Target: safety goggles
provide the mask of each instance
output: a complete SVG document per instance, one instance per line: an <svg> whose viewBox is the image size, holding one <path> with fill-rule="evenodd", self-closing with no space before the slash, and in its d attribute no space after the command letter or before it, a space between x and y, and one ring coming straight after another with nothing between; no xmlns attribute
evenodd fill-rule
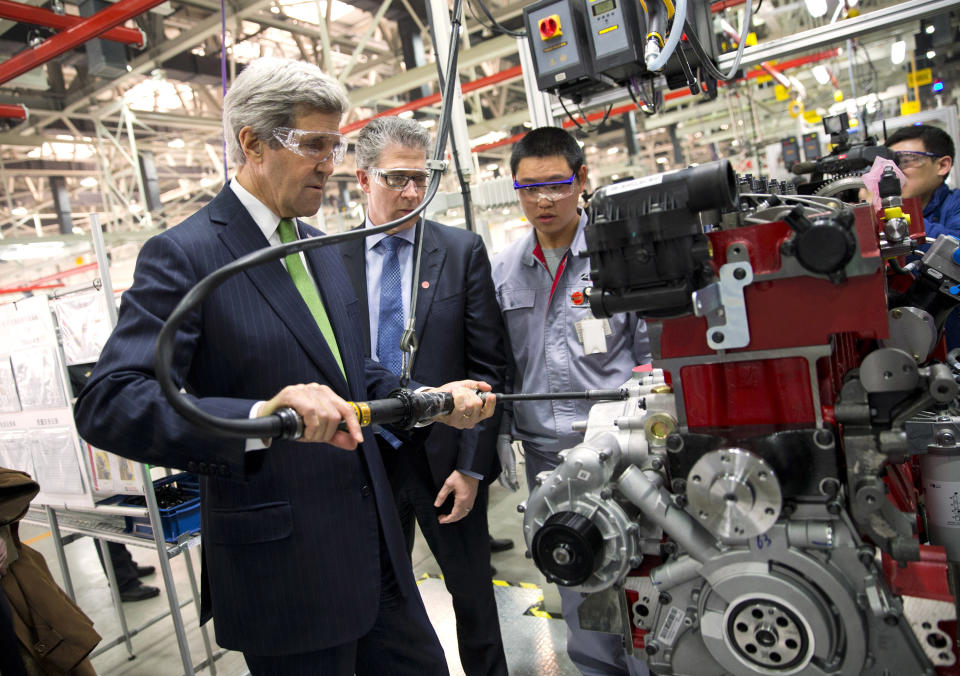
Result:
<svg viewBox="0 0 960 676"><path fill-rule="evenodd" d="M917 167L924 163L927 158L937 158L941 156L933 152L920 151L895 151L895 163L902 168L906 168Z"/></svg>
<svg viewBox="0 0 960 676"><path fill-rule="evenodd" d="M336 132L314 131L282 127L273 130L272 135L284 148L314 162L321 163L331 159L336 166L343 162L348 143L343 135Z"/></svg>
<svg viewBox="0 0 960 676"><path fill-rule="evenodd" d="M389 170L375 167L373 167L368 171L375 176L378 184L391 190L400 191L404 191L409 183L413 182L414 186L417 191L422 191L426 189L430 173L426 170L418 169L397 168Z"/></svg>
<svg viewBox="0 0 960 676"><path fill-rule="evenodd" d="M519 198L524 201L533 202L538 201L542 199L553 202L570 196L574 194L575 188L574 184L576 176L576 170L569 178L559 181L555 181L527 184L520 184L514 181L514 188Z"/></svg>

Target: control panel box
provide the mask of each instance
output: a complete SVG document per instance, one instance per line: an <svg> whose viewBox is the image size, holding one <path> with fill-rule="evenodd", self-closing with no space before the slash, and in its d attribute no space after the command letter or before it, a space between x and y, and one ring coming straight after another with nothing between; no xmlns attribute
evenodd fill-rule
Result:
<svg viewBox="0 0 960 676"><path fill-rule="evenodd" d="M577 0L540 0L527 6L523 10L528 39L535 67L538 88L542 91L568 90L572 87L580 87L590 83L586 41L573 7Z"/></svg>

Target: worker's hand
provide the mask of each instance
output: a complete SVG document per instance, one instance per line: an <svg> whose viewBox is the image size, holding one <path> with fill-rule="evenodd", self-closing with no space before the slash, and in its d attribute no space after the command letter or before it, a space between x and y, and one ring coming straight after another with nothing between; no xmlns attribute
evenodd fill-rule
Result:
<svg viewBox="0 0 960 676"><path fill-rule="evenodd" d="M502 471L498 479L499 483L511 491L516 491L520 488L517 478L516 460L512 442L512 437L508 434L500 434L497 438L496 444L499 460L501 465Z"/></svg>
<svg viewBox="0 0 960 676"><path fill-rule="evenodd" d="M496 397L490 394L483 400L477 395L477 391L490 392L492 387L486 382L466 379L468 380L455 381L431 390L449 392L453 397L455 406L452 412L446 415L436 417L435 420L459 429L467 429L492 415L496 404Z"/></svg>
<svg viewBox="0 0 960 676"><path fill-rule="evenodd" d="M288 386L262 405L258 414L261 417L271 414L279 408L284 407L293 408L303 419L304 429L303 436L297 441L317 443L327 443L342 449L353 450L363 441L361 429L353 406L341 398L328 386L315 383ZM341 420L346 421L347 431L337 430Z"/></svg>
<svg viewBox="0 0 960 676"><path fill-rule="evenodd" d="M8 554L6 542L4 539L0 538L0 577L6 575L7 571L7 562Z"/></svg>
<svg viewBox="0 0 960 676"><path fill-rule="evenodd" d="M444 524L453 523L467 516L473 507L477 495L479 480L455 469L446 479L435 500L434 505L438 509L452 492L454 496L454 504L450 513L438 517L439 523Z"/></svg>

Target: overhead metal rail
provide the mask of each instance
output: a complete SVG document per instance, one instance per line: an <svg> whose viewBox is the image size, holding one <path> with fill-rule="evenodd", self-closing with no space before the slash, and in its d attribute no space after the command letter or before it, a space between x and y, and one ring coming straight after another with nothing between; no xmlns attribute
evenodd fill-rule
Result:
<svg viewBox="0 0 960 676"><path fill-rule="evenodd" d="M745 47L741 60L741 67L752 66L771 59L782 59L787 56L820 48L824 45L838 43L889 27L902 28L904 24L957 8L958 0L929 0L917 1L912 0L888 7L791 35L751 47ZM735 57L734 53L726 53L717 58L717 65L721 70L728 69L732 64Z"/></svg>

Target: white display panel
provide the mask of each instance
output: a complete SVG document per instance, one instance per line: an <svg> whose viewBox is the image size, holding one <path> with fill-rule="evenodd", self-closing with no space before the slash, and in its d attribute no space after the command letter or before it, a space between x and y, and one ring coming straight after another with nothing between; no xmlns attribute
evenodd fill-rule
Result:
<svg viewBox="0 0 960 676"><path fill-rule="evenodd" d="M43 295L0 306L0 456L3 466L28 472L40 485L41 491L34 502L53 506L93 507L93 499L87 466L74 423L65 368L48 299Z"/></svg>

